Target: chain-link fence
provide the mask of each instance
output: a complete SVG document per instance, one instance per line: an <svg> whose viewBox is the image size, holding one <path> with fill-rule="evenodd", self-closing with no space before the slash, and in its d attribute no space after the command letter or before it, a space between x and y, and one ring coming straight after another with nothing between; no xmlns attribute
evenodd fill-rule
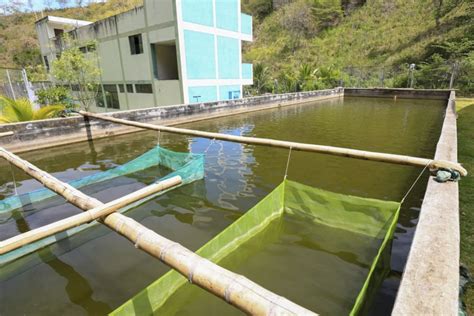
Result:
<svg viewBox="0 0 474 316"><path fill-rule="evenodd" d="M12 99L25 98L29 98L33 103L34 99L34 93L28 80L24 69L18 69L0 68L0 95L2 95Z"/></svg>
<svg viewBox="0 0 474 316"><path fill-rule="evenodd" d="M451 63L425 64L407 64L394 67L347 67L343 69L343 84L347 87L358 87L365 88L376 87L399 88L434 89L445 89L452 88L460 90L464 94L474 94L474 66L472 65L453 62Z"/></svg>

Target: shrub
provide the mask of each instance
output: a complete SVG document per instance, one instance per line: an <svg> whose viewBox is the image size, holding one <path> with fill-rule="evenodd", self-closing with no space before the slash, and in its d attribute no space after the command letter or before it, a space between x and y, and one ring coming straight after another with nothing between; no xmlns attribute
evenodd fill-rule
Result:
<svg viewBox="0 0 474 316"><path fill-rule="evenodd" d="M68 89L64 87L60 86L55 86L47 88L36 91L37 100L41 105L58 104L64 104L67 109L71 109L75 107L71 99L70 93Z"/></svg>

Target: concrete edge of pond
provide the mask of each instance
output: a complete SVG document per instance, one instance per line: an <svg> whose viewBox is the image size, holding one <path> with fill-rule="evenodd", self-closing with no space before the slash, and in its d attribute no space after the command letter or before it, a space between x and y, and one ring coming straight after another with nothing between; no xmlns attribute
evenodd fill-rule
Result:
<svg viewBox="0 0 474 316"><path fill-rule="evenodd" d="M459 220L459 191L457 182L438 183L431 177L428 182L419 217L414 238L412 243L393 311L391 315L458 315L459 277L460 235ZM451 90L439 142L436 148L435 159L443 159L457 162L457 132L455 102L455 92Z"/></svg>
<svg viewBox="0 0 474 316"><path fill-rule="evenodd" d="M332 89L274 95L268 95L234 100L214 102L176 105L106 113L115 117L136 121L166 125L174 125L251 112L286 106L295 104L343 97L343 88ZM99 120L90 120L79 116L0 125L0 132L14 131L14 135L0 138L0 145L10 151L17 153L63 145L95 139L141 131L142 129L115 124Z"/></svg>
<svg viewBox="0 0 474 316"><path fill-rule="evenodd" d="M415 234L393 311L393 315L445 314L454 315L458 310L459 263L459 199L458 184L453 182L441 184L436 182L431 178L428 183ZM369 97L425 99L449 99L439 141L436 148L435 159L457 161L457 135L454 91L442 90L386 89L380 88L374 89L336 88L326 90L263 96L236 100L180 105L107 113L116 117L143 122L173 125L257 111L306 102L331 99L346 96ZM0 132L15 131L14 135L0 138L0 145L13 152L24 152L139 131L143 129L127 127L99 120L88 121L81 116L20 123L0 125Z"/></svg>
<svg viewBox="0 0 474 316"><path fill-rule="evenodd" d="M451 90L437 89L421 89L399 88L344 88L344 96L368 97L389 98L410 99L429 99L448 100Z"/></svg>

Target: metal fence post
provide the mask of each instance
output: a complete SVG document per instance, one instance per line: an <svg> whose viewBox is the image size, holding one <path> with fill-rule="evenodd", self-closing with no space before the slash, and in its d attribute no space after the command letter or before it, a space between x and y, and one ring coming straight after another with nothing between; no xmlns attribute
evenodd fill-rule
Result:
<svg viewBox="0 0 474 316"><path fill-rule="evenodd" d="M40 108L38 104L36 102L36 97L35 93L32 88L32 85L28 80L27 74L25 69L23 69L21 70L22 78L24 83L25 89L27 93L28 98L33 106L33 108L37 110Z"/></svg>
<svg viewBox="0 0 474 316"><path fill-rule="evenodd" d="M454 85L454 81L457 73L459 64L456 62L454 62L452 66L451 76L450 78L449 89L452 89Z"/></svg>
<svg viewBox="0 0 474 316"><path fill-rule="evenodd" d="M6 72L10 88L13 99L16 100L15 92L14 91L11 80L10 75L8 69L6 69Z"/></svg>

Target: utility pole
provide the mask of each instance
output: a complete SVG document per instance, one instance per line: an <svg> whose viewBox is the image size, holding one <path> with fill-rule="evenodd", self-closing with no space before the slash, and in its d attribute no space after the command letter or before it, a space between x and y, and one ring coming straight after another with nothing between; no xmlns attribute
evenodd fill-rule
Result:
<svg viewBox="0 0 474 316"><path fill-rule="evenodd" d="M452 89L454 85L454 81L458 71L459 65L459 64L456 60L452 65L451 72L451 76L449 85L449 89Z"/></svg>
<svg viewBox="0 0 474 316"><path fill-rule="evenodd" d="M409 73L410 81L409 88L413 88L414 82L414 71L416 66L413 62L411 65L410 63L409 69Z"/></svg>

